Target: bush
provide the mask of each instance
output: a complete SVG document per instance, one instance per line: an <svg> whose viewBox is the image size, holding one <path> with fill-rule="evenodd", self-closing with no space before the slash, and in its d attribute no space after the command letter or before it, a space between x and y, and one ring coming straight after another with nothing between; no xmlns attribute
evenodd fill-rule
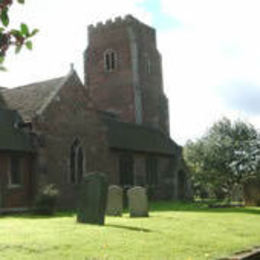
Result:
<svg viewBox="0 0 260 260"><path fill-rule="evenodd" d="M56 203L59 192L57 188L56 188L54 184L48 184L41 189L35 201L35 213L37 214L48 215L52 215L55 213Z"/></svg>

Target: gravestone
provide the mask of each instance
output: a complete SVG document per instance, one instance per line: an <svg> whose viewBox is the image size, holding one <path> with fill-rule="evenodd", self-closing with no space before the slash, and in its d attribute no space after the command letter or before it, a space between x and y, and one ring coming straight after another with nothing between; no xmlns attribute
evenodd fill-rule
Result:
<svg viewBox="0 0 260 260"><path fill-rule="evenodd" d="M243 186L244 197L245 205L248 206L260 206L260 178L254 177L249 177L248 179L244 181Z"/></svg>
<svg viewBox="0 0 260 260"><path fill-rule="evenodd" d="M128 203L129 207L130 217L148 217L148 200L146 192L146 189L142 187L137 186L128 190L127 195L128 199Z"/></svg>
<svg viewBox="0 0 260 260"><path fill-rule="evenodd" d="M107 207L106 211L107 215L114 216L121 216L123 211L123 189L118 186L114 185L113 185L108 188Z"/></svg>
<svg viewBox="0 0 260 260"><path fill-rule="evenodd" d="M236 184L236 186L235 184L231 191L231 200L234 202L239 202L243 201L243 189L242 185L240 185Z"/></svg>
<svg viewBox="0 0 260 260"><path fill-rule="evenodd" d="M77 221L81 223L85 223L94 224L104 225L105 215L106 204L107 200L108 182L106 174L97 172L94 172L84 176L80 185L78 201Z"/></svg>

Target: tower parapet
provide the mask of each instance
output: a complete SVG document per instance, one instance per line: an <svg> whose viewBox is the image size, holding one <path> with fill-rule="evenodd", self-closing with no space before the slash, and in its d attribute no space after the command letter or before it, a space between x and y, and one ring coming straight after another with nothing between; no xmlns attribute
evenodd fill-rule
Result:
<svg viewBox="0 0 260 260"><path fill-rule="evenodd" d="M116 17L113 19L109 19L104 22L98 22L96 25L92 24L88 26L88 32L89 36L98 33L102 33L100 32L113 29L117 29L118 27L130 25L135 26L139 30L143 31L141 32L147 34L155 35L155 30L151 27L143 23L131 15L127 15L124 17Z"/></svg>

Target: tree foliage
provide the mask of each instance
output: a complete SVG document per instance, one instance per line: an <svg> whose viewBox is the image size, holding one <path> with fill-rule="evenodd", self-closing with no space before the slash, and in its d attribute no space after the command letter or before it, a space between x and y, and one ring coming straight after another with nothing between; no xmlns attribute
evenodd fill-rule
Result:
<svg viewBox="0 0 260 260"><path fill-rule="evenodd" d="M11 46L15 46L15 51L17 54L21 50L23 46L26 46L30 51L32 48L32 43L30 39L31 37L35 35L38 31L37 29L30 31L28 27L25 23L21 23L20 28L13 29L8 27L10 22L9 13L11 7L14 3L13 0L0 0L0 70L4 70L3 64L6 56L7 52ZM22 4L24 4L25 0L17 0L17 3Z"/></svg>
<svg viewBox="0 0 260 260"><path fill-rule="evenodd" d="M207 193L213 194L217 197L229 196L235 185L240 185L248 176L254 176L258 173L260 153L260 141L259 134L255 128L251 125L241 121L235 121L233 124L228 118L223 118L223 119L215 123L203 137L195 142L189 141L186 145L184 151L185 158L190 168L192 169L195 188L201 193L200 195Z"/></svg>

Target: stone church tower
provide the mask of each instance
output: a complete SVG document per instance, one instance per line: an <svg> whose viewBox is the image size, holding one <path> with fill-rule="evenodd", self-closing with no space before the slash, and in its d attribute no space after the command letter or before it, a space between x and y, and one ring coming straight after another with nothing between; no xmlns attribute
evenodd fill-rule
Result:
<svg viewBox="0 0 260 260"><path fill-rule="evenodd" d="M168 135L169 131L168 102L163 90L161 61L161 57L156 45L156 33L154 29L148 26L129 15L124 18L116 18L115 21L109 20L104 24L99 22L96 26L90 25L88 28L88 47L84 54L85 64L85 84L88 90L90 96L99 110L109 112L115 114L120 121L128 122L158 128Z"/></svg>

